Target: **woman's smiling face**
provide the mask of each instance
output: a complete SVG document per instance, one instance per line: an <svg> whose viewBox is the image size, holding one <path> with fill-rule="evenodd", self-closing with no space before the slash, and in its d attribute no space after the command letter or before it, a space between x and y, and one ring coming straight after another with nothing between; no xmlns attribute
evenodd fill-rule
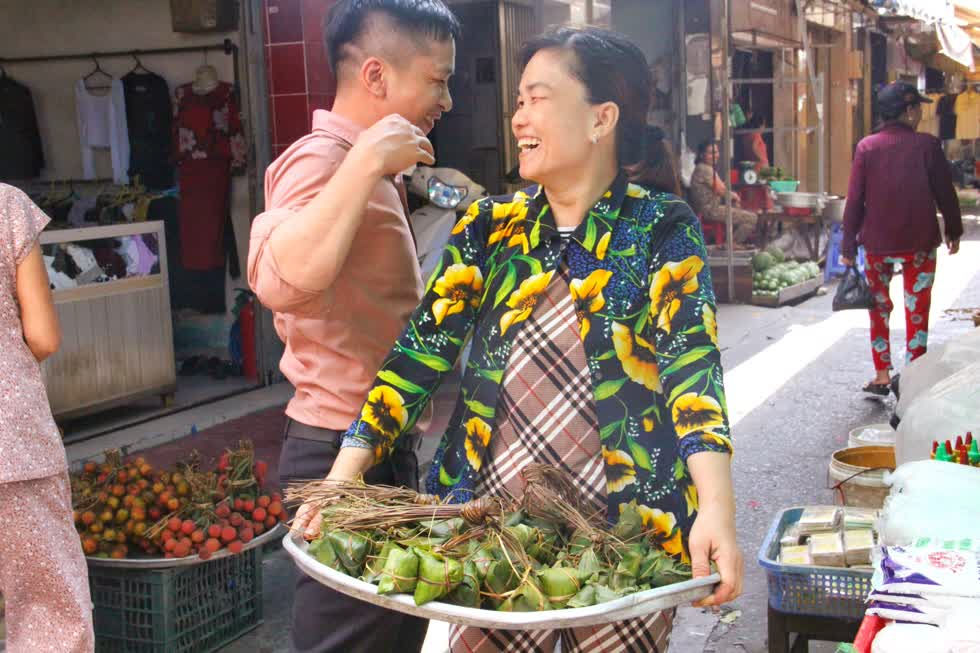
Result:
<svg viewBox="0 0 980 653"><path fill-rule="evenodd" d="M520 84L516 111L512 120L512 130L518 142L521 177L549 187L549 181L565 176L575 177L584 168L594 153L595 113L592 105L588 102L584 84L571 74L572 54L552 49L544 49L535 54L524 69Z"/></svg>

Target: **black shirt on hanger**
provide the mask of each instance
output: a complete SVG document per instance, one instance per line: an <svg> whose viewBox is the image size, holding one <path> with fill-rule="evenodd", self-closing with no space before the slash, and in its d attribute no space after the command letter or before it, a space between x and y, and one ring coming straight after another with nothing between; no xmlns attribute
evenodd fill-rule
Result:
<svg viewBox="0 0 980 653"><path fill-rule="evenodd" d="M174 186L174 167L171 157L172 134L171 129L173 116L169 88L165 79L154 73L143 73L131 72L122 78L124 93L131 153L130 158L129 176L133 178L138 175L143 185L151 189L164 189Z"/></svg>
<svg viewBox="0 0 980 653"><path fill-rule="evenodd" d="M30 179L38 176L45 164L32 95L28 88L3 73L0 76L0 179Z"/></svg>
<svg viewBox="0 0 980 653"><path fill-rule="evenodd" d="M956 132L957 118L954 107L956 100L958 94L947 94L942 97L938 103L936 112L939 117L939 138L942 140L950 140L956 138Z"/></svg>

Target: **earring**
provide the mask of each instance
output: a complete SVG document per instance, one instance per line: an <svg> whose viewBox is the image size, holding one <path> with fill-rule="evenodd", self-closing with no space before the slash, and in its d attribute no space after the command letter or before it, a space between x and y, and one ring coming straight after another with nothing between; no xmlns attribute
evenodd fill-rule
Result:
<svg viewBox="0 0 980 653"><path fill-rule="evenodd" d="M597 144L599 140L599 135L595 133L593 133L590 140L591 140L592 144Z"/></svg>

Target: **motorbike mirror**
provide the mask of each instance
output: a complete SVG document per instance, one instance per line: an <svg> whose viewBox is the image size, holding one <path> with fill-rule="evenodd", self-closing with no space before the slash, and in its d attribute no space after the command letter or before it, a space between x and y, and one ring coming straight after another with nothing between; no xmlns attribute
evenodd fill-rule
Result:
<svg viewBox="0 0 980 653"><path fill-rule="evenodd" d="M465 187L453 186L446 183L436 177L431 177L428 181L427 187L428 197L430 202L440 208L447 209L456 209L468 195L468 189Z"/></svg>

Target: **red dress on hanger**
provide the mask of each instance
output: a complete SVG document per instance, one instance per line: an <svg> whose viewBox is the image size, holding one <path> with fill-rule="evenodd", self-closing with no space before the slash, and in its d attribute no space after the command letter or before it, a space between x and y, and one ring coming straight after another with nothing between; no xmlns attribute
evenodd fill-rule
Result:
<svg viewBox="0 0 980 653"><path fill-rule="evenodd" d="M174 150L178 169L178 181L180 194L179 219L182 261L184 267L193 270L211 270L225 266L224 227L230 208L230 175L243 172L246 165L246 147L239 108L232 85L220 81L215 89L204 95L195 93L191 84L184 84L175 90Z"/></svg>

